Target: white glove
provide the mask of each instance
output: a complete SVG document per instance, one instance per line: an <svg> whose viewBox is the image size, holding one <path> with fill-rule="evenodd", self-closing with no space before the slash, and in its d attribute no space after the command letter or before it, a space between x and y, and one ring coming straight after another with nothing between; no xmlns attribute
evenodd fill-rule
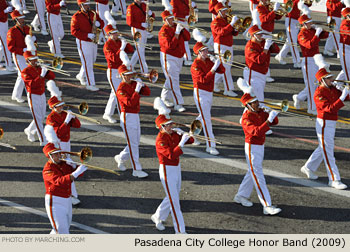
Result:
<svg viewBox="0 0 350 252"><path fill-rule="evenodd" d="M64 123L69 124L69 123L73 117L73 115L71 111L69 109L67 112L67 115L65 119Z"/></svg>
<svg viewBox="0 0 350 252"><path fill-rule="evenodd" d="M100 25L101 25L99 21L95 21L95 25L96 27L100 27Z"/></svg>
<svg viewBox="0 0 350 252"><path fill-rule="evenodd" d="M23 48L23 53L27 51L27 48Z"/></svg>
<svg viewBox="0 0 350 252"><path fill-rule="evenodd" d="M273 43L272 39L266 39L265 43L264 50L269 50L269 49Z"/></svg>
<svg viewBox="0 0 350 252"><path fill-rule="evenodd" d="M127 44L125 40L126 39L121 39L121 45L120 49L122 52L125 48Z"/></svg>
<svg viewBox="0 0 350 252"><path fill-rule="evenodd" d="M176 33L178 36L184 27L179 23L178 23L176 27L175 35Z"/></svg>
<svg viewBox="0 0 350 252"><path fill-rule="evenodd" d="M329 24L332 19L332 17L331 16L327 16L327 24Z"/></svg>
<svg viewBox="0 0 350 252"><path fill-rule="evenodd" d="M336 89L341 90L339 91L343 91L343 85L339 83L335 82L333 82L332 85L336 87Z"/></svg>
<svg viewBox="0 0 350 252"><path fill-rule="evenodd" d="M272 123L275 118L275 117L280 113L274 110L270 110L272 111L269 113L269 116L267 120L271 123Z"/></svg>
<svg viewBox="0 0 350 252"><path fill-rule="evenodd" d="M209 59L213 62L215 62L217 58L218 57L213 56L215 55L209 54Z"/></svg>
<svg viewBox="0 0 350 252"><path fill-rule="evenodd" d="M144 85L143 83L138 81L135 89L135 92L139 93L141 89Z"/></svg>
<svg viewBox="0 0 350 252"><path fill-rule="evenodd" d="M172 130L176 132L177 134L182 135L185 133L182 129L178 128L173 128Z"/></svg>
<svg viewBox="0 0 350 252"><path fill-rule="evenodd" d="M66 4L64 0L61 0L59 3L60 7L66 6Z"/></svg>
<svg viewBox="0 0 350 252"><path fill-rule="evenodd" d="M150 9L148 12L149 17L150 15L151 17L153 13Z"/></svg>
<svg viewBox="0 0 350 252"><path fill-rule="evenodd" d="M147 27L148 29L148 23L141 23L141 26L146 29Z"/></svg>
<svg viewBox="0 0 350 252"><path fill-rule="evenodd" d="M65 158L66 163L74 168L78 167L77 166L70 157L69 158Z"/></svg>
<svg viewBox="0 0 350 252"><path fill-rule="evenodd" d="M278 2L276 2L274 6L274 7L273 11L277 11L280 7L280 3Z"/></svg>
<svg viewBox="0 0 350 252"><path fill-rule="evenodd" d="M317 27L316 30L315 36L316 35L318 38L319 36L323 30L321 27Z"/></svg>
<svg viewBox="0 0 350 252"><path fill-rule="evenodd" d="M345 87L342 92L341 96L338 98L342 101L344 101L349 94L350 90L350 89L349 89Z"/></svg>
<svg viewBox="0 0 350 252"><path fill-rule="evenodd" d="M44 65L41 69L41 75L39 76L44 77L45 77L45 76L47 73L48 70Z"/></svg>
<svg viewBox="0 0 350 252"><path fill-rule="evenodd" d="M240 19L236 16L233 16L232 20L231 20L230 24L233 28L234 24Z"/></svg>
<svg viewBox="0 0 350 252"><path fill-rule="evenodd" d="M84 165L80 165L72 174L74 177L75 178L79 177L79 176L87 170L87 167Z"/></svg>
<svg viewBox="0 0 350 252"><path fill-rule="evenodd" d="M13 11L13 8L14 7L11 6L7 7L4 11L4 13L9 13Z"/></svg>
<svg viewBox="0 0 350 252"><path fill-rule="evenodd" d="M231 1L229 1L228 4L229 7L231 7Z"/></svg>
<svg viewBox="0 0 350 252"><path fill-rule="evenodd" d="M197 7L195 2L192 1L191 5L193 9L194 8Z"/></svg>
<svg viewBox="0 0 350 252"><path fill-rule="evenodd" d="M218 57L215 61L213 66L211 70L213 70L215 72L221 63L220 59Z"/></svg>
<svg viewBox="0 0 350 252"><path fill-rule="evenodd" d="M182 136L182 137L178 145L179 146L182 148L182 146L183 148L186 142L187 142L190 137L191 136L187 133L184 133Z"/></svg>
<svg viewBox="0 0 350 252"><path fill-rule="evenodd" d="M88 38L92 40L95 38L95 34L92 33L88 33Z"/></svg>

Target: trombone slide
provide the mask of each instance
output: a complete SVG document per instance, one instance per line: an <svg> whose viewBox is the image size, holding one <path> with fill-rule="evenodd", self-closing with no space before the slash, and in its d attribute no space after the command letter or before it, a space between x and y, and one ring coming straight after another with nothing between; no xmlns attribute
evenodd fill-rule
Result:
<svg viewBox="0 0 350 252"><path fill-rule="evenodd" d="M120 173L117 172L113 170L105 168L89 165L86 164L73 161L64 159L60 159L63 161L64 161L76 164L77 165L83 165L89 168L90 169L102 171L114 174L120 176Z"/></svg>

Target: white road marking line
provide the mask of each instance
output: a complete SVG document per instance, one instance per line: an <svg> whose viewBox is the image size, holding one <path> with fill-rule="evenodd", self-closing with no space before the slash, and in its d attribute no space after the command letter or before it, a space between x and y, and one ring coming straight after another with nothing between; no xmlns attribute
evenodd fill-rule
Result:
<svg viewBox="0 0 350 252"><path fill-rule="evenodd" d="M8 206L19 210L22 211L37 215L48 219L47 213L45 212L43 212L33 208L27 207L23 205L6 200L0 198L0 204ZM103 231L86 225L78 223L73 221L71 224L73 226L82 230L84 230L94 234L110 234L108 233Z"/></svg>

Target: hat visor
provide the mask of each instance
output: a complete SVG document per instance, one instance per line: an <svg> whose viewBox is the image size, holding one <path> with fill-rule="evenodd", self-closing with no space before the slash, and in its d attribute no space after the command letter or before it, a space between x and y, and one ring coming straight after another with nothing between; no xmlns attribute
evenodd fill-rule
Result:
<svg viewBox="0 0 350 252"><path fill-rule="evenodd" d="M122 73L124 75L130 75L135 73L131 71L126 72Z"/></svg>
<svg viewBox="0 0 350 252"><path fill-rule="evenodd" d="M208 49L208 47L206 46L204 46L198 50L198 52L202 51L206 49Z"/></svg>
<svg viewBox="0 0 350 252"><path fill-rule="evenodd" d="M164 126L172 123L175 123L171 120L168 121L164 123L160 125L163 125Z"/></svg>
<svg viewBox="0 0 350 252"><path fill-rule="evenodd" d="M53 106L56 107L61 106L65 104L65 102L61 102L55 105Z"/></svg>
<svg viewBox="0 0 350 252"><path fill-rule="evenodd" d="M247 102L247 104L250 103L254 102L258 100L257 97L253 97L252 99Z"/></svg>
<svg viewBox="0 0 350 252"><path fill-rule="evenodd" d="M62 152L62 150L60 149L56 149L52 151L53 152L48 153L49 155Z"/></svg>
<svg viewBox="0 0 350 252"><path fill-rule="evenodd" d="M166 19L174 18L174 17L172 14L171 16L168 16L164 18Z"/></svg>
<svg viewBox="0 0 350 252"><path fill-rule="evenodd" d="M118 32L118 30L116 29L109 31L109 34L113 34Z"/></svg>
<svg viewBox="0 0 350 252"><path fill-rule="evenodd" d="M39 57L37 56L33 56L35 57L29 57L26 59L31 60L39 59Z"/></svg>
<svg viewBox="0 0 350 252"><path fill-rule="evenodd" d="M25 19L25 16L23 14L22 16L16 17L16 19Z"/></svg>
<svg viewBox="0 0 350 252"><path fill-rule="evenodd" d="M329 78L333 76L333 74L329 74L323 77L321 78Z"/></svg>
<svg viewBox="0 0 350 252"><path fill-rule="evenodd" d="M305 20L304 24L307 23L314 22L312 21L314 20L310 19L306 21Z"/></svg>

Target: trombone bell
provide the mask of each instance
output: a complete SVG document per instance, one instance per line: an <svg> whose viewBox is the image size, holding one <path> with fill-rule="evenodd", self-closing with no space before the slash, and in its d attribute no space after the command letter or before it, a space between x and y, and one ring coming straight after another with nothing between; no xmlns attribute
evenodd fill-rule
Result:
<svg viewBox="0 0 350 252"><path fill-rule="evenodd" d="M202 129L202 124L199 120L195 120L191 123L190 128L190 132L194 135L199 135L201 133Z"/></svg>
<svg viewBox="0 0 350 252"><path fill-rule="evenodd" d="M142 36L140 32L135 32L134 36L133 37L133 38L135 42L139 42L141 40Z"/></svg>
<svg viewBox="0 0 350 252"><path fill-rule="evenodd" d="M4 131L2 127L0 127L0 138L1 140L4 134Z"/></svg>
<svg viewBox="0 0 350 252"><path fill-rule="evenodd" d="M63 68L63 63L64 65L63 59L59 57L55 58L54 58L52 62L52 67L53 67L60 70Z"/></svg>
<svg viewBox="0 0 350 252"><path fill-rule="evenodd" d="M87 103L85 102L83 102L79 104L78 107L79 113L82 115L86 115L88 113L89 107Z"/></svg>
<svg viewBox="0 0 350 252"><path fill-rule="evenodd" d="M226 50L223 55L224 60L229 61L231 60L232 53L228 50Z"/></svg>
<svg viewBox="0 0 350 252"><path fill-rule="evenodd" d="M87 147L85 147L77 154L81 154L79 156L81 161L83 162L87 162L86 163L90 161L92 158L92 152L91 148Z"/></svg>
<svg viewBox="0 0 350 252"><path fill-rule="evenodd" d="M289 108L289 101L286 99L282 101L280 107L281 111L283 112L287 112Z"/></svg>
<svg viewBox="0 0 350 252"><path fill-rule="evenodd" d="M152 83L156 83L158 79L158 71L154 69L153 68L149 74L149 81Z"/></svg>

